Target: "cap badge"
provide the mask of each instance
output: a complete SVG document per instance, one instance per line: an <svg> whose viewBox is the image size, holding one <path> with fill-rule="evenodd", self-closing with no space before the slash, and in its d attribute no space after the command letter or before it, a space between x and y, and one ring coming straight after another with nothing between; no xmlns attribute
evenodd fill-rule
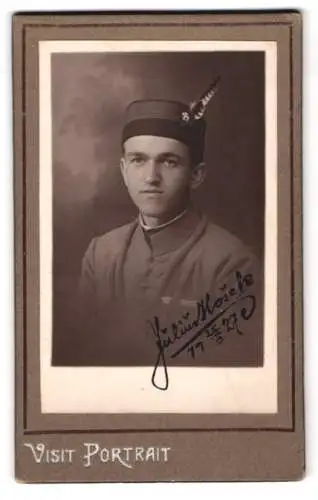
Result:
<svg viewBox="0 0 318 500"><path fill-rule="evenodd" d="M187 123L189 122L190 118L190 113L188 112L182 112L181 116L181 120Z"/></svg>

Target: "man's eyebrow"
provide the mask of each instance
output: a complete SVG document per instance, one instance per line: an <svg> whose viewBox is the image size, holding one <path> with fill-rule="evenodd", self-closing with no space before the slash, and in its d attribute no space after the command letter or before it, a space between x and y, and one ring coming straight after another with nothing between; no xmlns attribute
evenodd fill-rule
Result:
<svg viewBox="0 0 318 500"><path fill-rule="evenodd" d="M183 157L183 156L176 153L170 152L163 152L165 153L160 153L158 156L158 157L163 158L169 158L173 157L171 158L182 159Z"/></svg>
<svg viewBox="0 0 318 500"><path fill-rule="evenodd" d="M132 152L128 152L125 154L129 157L136 156L141 156L146 157L147 155L143 152L138 151L134 151Z"/></svg>
<svg viewBox="0 0 318 500"><path fill-rule="evenodd" d="M156 156L157 158L163 160L161 159L173 158L177 160L182 160L183 158L183 156L176 153L170 152L162 152L164 153L160 153ZM149 155L147 153L139 151L131 151L124 154L129 158L134 157L139 157L148 158Z"/></svg>

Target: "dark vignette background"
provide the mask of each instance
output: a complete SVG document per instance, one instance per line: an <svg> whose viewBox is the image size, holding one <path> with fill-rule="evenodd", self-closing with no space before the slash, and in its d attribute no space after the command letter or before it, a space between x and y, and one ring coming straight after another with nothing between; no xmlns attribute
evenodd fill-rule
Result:
<svg viewBox="0 0 318 500"><path fill-rule="evenodd" d="M53 185L53 363L62 357L67 341L66 329L69 307L76 288L83 255L91 238L130 221L136 216L136 211L129 198L122 183L119 168L121 132L126 105L133 100L144 98L161 98L190 102L196 99L217 75L221 76L220 90L210 103L206 114L207 130L205 158L208 174L204 185L196 197L196 203L216 223L236 235L254 250L262 261L264 238L264 194L265 132L264 99L264 52L236 52L188 53L118 54L82 53L52 54Z"/></svg>

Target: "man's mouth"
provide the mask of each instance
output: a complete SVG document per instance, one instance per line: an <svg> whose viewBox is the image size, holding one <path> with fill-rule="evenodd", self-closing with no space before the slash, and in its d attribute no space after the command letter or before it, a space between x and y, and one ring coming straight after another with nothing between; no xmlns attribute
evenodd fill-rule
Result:
<svg viewBox="0 0 318 500"><path fill-rule="evenodd" d="M160 190L141 190L143 191L139 191L143 194L154 194L158 195L164 193Z"/></svg>

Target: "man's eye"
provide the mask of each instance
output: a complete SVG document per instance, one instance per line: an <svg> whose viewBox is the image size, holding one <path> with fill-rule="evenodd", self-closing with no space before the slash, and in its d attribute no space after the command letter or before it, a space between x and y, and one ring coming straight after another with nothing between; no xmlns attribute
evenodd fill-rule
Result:
<svg viewBox="0 0 318 500"><path fill-rule="evenodd" d="M164 159L163 164L168 167L171 168L176 167L178 165L178 161L174 159L170 158L166 158L168 159Z"/></svg>
<svg viewBox="0 0 318 500"><path fill-rule="evenodd" d="M134 157L130 159L130 163L134 164L135 165L140 165L144 163L145 159L142 157Z"/></svg>

